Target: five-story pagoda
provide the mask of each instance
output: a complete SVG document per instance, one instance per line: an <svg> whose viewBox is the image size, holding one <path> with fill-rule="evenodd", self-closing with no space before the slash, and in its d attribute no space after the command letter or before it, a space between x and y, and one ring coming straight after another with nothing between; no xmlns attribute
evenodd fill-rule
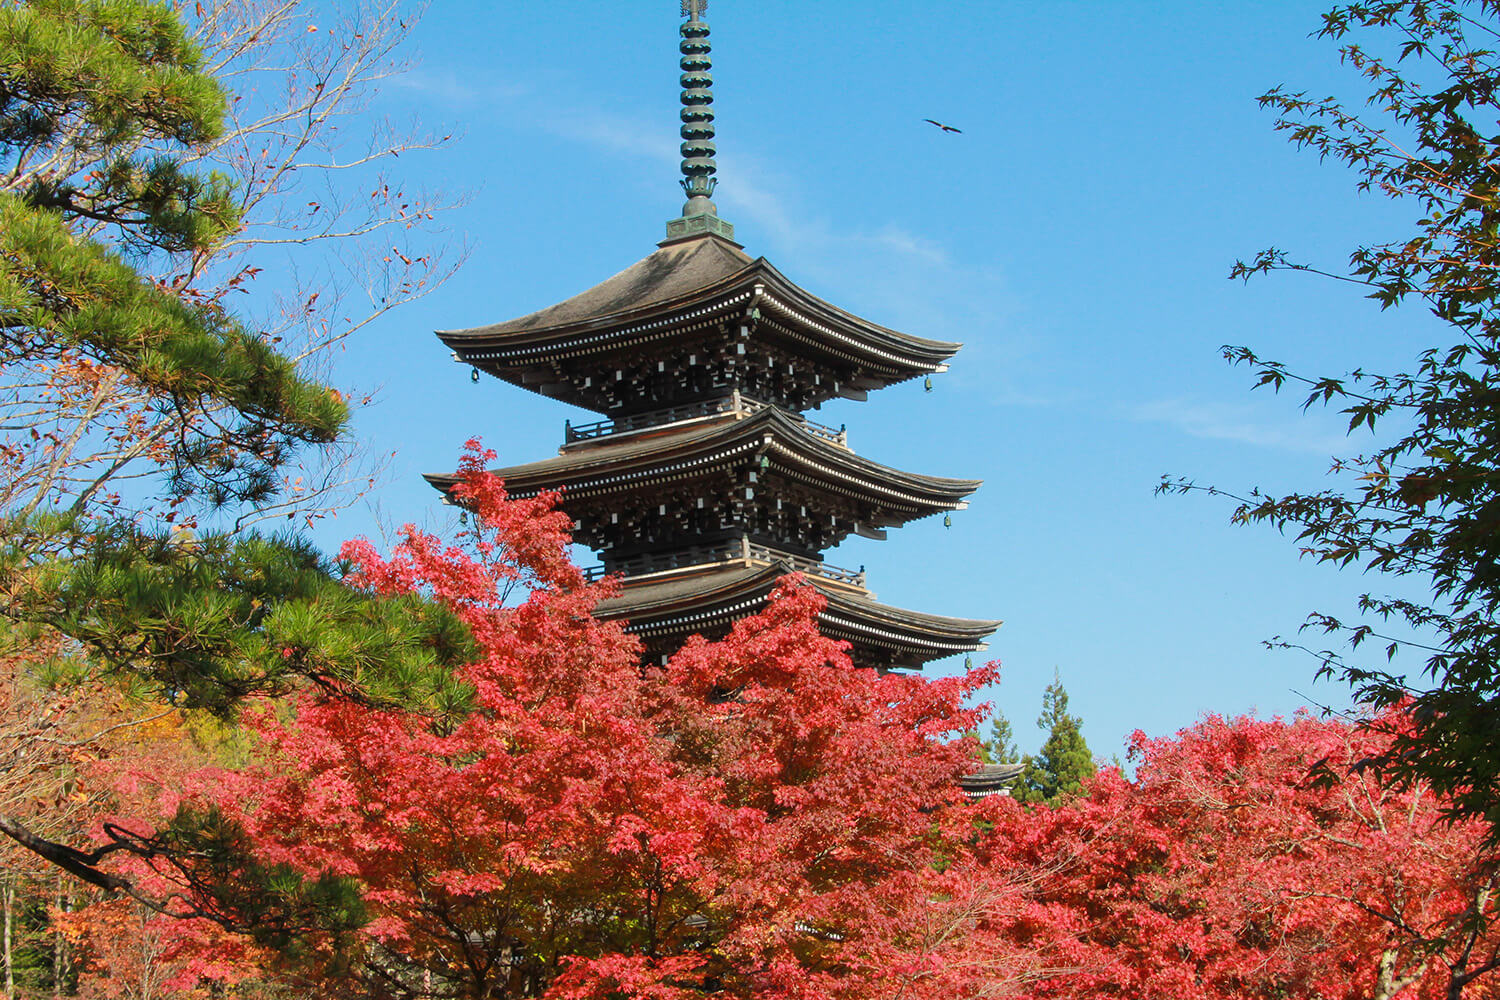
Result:
<svg viewBox="0 0 1500 1000"><path fill-rule="evenodd" d="M868 391L941 371L960 345L922 339L880 327L819 299L796 286L764 259L747 256L712 202L716 169L706 0L682 0L682 150L686 204L655 252L610 279L562 303L504 323L438 334L459 362L530 390L591 410L603 420L566 426L564 444L556 458L495 470L513 497L561 489L563 507L575 521L576 540L601 554L602 571L622 576L620 595L598 607L600 617L625 619L653 657L666 656L693 633L715 634L763 606L778 577L798 570L829 599L819 624L826 635L850 641L855 663L878 668L917 667L932 659L980 649L1000 622L941 617L878 604L863 574L823 564L821 554L852 533L882 539L886 528L962 508L980 482L907 473L857 456L844 433L811 422L801 414L833 398L864 399ZM428 481L446 491L454 477L433 474Z"/></svg>

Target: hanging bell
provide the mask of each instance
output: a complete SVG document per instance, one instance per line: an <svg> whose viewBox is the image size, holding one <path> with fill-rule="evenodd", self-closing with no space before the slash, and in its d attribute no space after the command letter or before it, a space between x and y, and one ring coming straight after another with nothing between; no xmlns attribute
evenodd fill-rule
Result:
<svg viewBox="0 0 1500 1000"><path fill-rule="evenodd" d="M762 454L759 461L759 467L761 471L765 471L769 469L771 462L768 454Z"/></svg>
<svg viewBox="0 0 1500 1000"><path fill-rule="evenodd" d="M468 525L468 514L467 510L461 510L459 514L459 521L461 525Z"/></svg>
<svg viewBox="0 0 1500 1000"><path fill-rule="evenodd" d="M943 524L945 528L952 528L952 519L951 515L945 515Z"/></svg>
<svg viewBox="0 0 1500 1000"><path fill-rule="evenodd" d="M971 669L973 664L971 655L966 655L964 663L964 667L966 670Z"/></svg>
<svg viewBox="0 0 1500 1000"><path fill-rule="evenodd" d="M477 367L473 367L471 370L471 382L475 383L477 384L480 380L480 373Z"/></svg>
<svg viewBox="0 0 1500 1000"><path fill-rule="evenodd" d="M928 392L932 392L934 387L932 378L929 376L924 379L924 389Z"/></svg>

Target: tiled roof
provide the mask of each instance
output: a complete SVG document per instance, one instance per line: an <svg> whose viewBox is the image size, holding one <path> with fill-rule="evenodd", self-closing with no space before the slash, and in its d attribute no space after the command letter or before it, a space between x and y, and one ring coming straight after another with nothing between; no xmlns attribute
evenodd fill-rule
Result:
<svg viewBox="0 0 1500 1000"><path fill-rule="evenodd" d="M689 294L743 270L754 261L735 245L716 237L705 236L691 240L669 244L592 288L554 305L508 321L470 329L438 332L441 338L484 338L566 326L641 309Z"/></svg>
<svg viewBox="0 0 1500 1000"><path fill-rule="evenodd" d="M645 320L703 306L737 292L747 299L751 288L764 289L764 306L785 323L835 350L848 350L861 357L878 358L903 369L935 371L963 345L917 337L880 326L818 298L791 282L763 257L751 259L734 245L709 234L692 239L668 244L605 281L558 304L507 321L471 328L436 332L440 339L467 359L504 361L509 365L542 349L541 344L568 345L572 354L578 345L606 344L611 333L633 328ZM515 358L509 356L523 345L532 345ZM482 348L495 348L498 353L483 353Z"/></svg>
<svg viewBox="0 0 1500 1000"><path fill-rule="evenodd" d="M541 489L567 488L576 495L594 491L610 492L670 472L674 477L698 465L714 464L756 448L767 447L773 460L819 480L843 484L848 491L922 515L962 507L965 498L979 487L982 482L909 473L873 462L805 430L799 420L775 408L766 408L750 417L712 424L695 424L679 430L633 436L621 442L576 449L543 461L492 470L503 479L513 495L527 496ZM429 474L425 478L441 491L450 488L455 478L450 474Z"/></svg>
<svg viewBox="0 0 1500 1000"><path fill-rule="evenodd" d="M995 794L1008 794L1006 788L1017 779L1024 769L1025 764L1017 763L983 764L974 772L960 777L958 781L965 794L971 798L980 798Z"/></svg>
<svg viewBox="0 0 1500 1000"><path fill-rule="evenodd" d="M788 573L788 567L778 564L749 566L736 562L722 568L670 574L628 582L618 597L602 602L595 611L600 617L626 620L642 635L665 632L692 634L761 609L777 580ZM810 576L805 579L827 597L828 604L819 621L824 633L859 644L883 647L925 660L985 648L984 640L1002 623L997 620L973 620L934 615L881 604Z"/></svg>

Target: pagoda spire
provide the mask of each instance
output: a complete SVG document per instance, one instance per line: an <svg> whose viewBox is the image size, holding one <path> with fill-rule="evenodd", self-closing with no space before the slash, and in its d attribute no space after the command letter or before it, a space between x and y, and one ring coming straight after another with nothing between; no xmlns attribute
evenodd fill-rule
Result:
<svg viewBox="0 0 1500 1000"><path fill-rule="evenodd" d="M595 608L598 617L624 622L651 661L664 662L693 635L725 634L737 621L767 605L780 577L796 571L827 600L817 622L824 635L847 642L855 664L880 670L916 668L933 659L981 650L999 621L951 618L879 604L868 588L865 573L827 565L822 554L851 536L882 539L889 528L963 509L980 482L903 471L854 454L845 429L817 425L802 414L832 399L864 400L870 391L943 371L961 345L915 337L864 320L797 287L766 260L746 255L713 205L716 172L706 0L681 0L681 169L687 202L654 253L573 298L505 322L439 334L461 363L548 397L596 412L602 421L564 427L564 445L553 458L494 470L518 500L555 492L579 542L597 553L604 565L588 573L617 575L618 591ZM427 479L459 504L458 474L436 474Z"/></svg>
<svg viewBox="0 0 1500 1000"><path fill-rule="evenodd" d="M709 26L703 18L708 6L707 0L681 0L681 15L687 19L680 27L681 105L681 185L687 197L680 217L667 223L667 241L711 233L733 240L733 226L719 218L711 197L716 187L715 134L709 33Z"/></svg>

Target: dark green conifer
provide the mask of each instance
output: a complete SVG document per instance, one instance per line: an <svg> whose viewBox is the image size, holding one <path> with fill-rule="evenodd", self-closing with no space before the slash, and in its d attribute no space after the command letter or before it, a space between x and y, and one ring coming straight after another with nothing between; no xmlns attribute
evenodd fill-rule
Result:
<svg viewBox="0 0 1500 1000"><path fill-rule="evenodd" d="M0 8L0 328L0 366L47 366L72 353L120 373L126 389L146 394L148 408L178 415L181 428L166 466L175 495L199 494L219 503L263 500L276 489L277 472L298 444L332 441L347 423L348 410L338 394L300 374L295 363L217 304L156 284L137 265L167 259L194 266L240 224L231 178L218 173L200 174L180 166L181 155L210 145L223 131L227 94L202 68L202 57L170 5L139 0L38 0ZM29 514L43 505L40 495L7 515ZM62 502L87 499L87 484L76 484Z"/></svg>
<svg viewBox="0 0 1500 1000"><path fill-rule="evenodd" d="M991 737L985 744L987 752L986 762L1001 764L1017 763L1022 759L1013 737L1013 728L1003 713L997 710L994 715L991 724Z"/></svg>
<svg viewBox="0 0 1500 1000"><path fill-rule="evenodd" d="M136 407L113 426L90 422L86 391L75 433L107 438L134 413L155 422L150 454L70 466L45 404L27 436L6 419L0 467L0 640L14 648L44 629L88 653L93 669L177 706L232 716L241 700L313 683L329 694L448 713L464 711L467 696L447 668L473 654L469 633L452 612L417 598L382 599L349 589L329 561L295 537L264 537L248 531L187 531L179 513L273 504L291 488L283 471L302 446L337 440L349 420L344 400L213 298L195 293L192 279L240 224L232 177L190 168L224 131L227 97L171 4L146 0L33 0L0 7L0 391L82 369L98 376L96 393ZM0 815L0 833L86 882L179 914L171 900L151 900L100 862L120 851L183 869L215 903L201 915L241 928L349 927L362 919L352 885L333 878L310 882L255 865L238 830L211 815L183 812L160 835L146 836L106 825L104 846L89 851L46 840L11 815ZM101 501L100 488L116 475L131 479L137 504ZM1 417L16 411L13 392L0 392Z"/></svg>
<svg viewBox="0 0 1500 1000"><path fill-rule="evenodd" d="M1081 718L1068 713L1068 697L1056 670L1053 681L1044 692L1042 713L1038 719L1038 726L1049 734L1038 755L1023 757L1024 771L1011 793L1019 802L1051 804L1079 793L1085 781L1095 773L1093 758L1081 732Z"/></svg>
<svg viewBox="0 0 1500 1000"><path fill-rule="evenodd" d="M232 177L190 170L181 162L211 145L223 132L228 98L170 4L145 0L36 0L0 8L0 378L7 386L81 361L107 372L115 391L171 432L157 436L155 454L130 459L157 471L137 510L96 502L97 489L112 475L141 475L120 465L50 469L34 489L7 488L0 503L0 614L16 624L55 629L91 650L105 670L141 683L175 704L228 714L246 696L278 693L303 678L347 694L452 710L464 697L445 682L446 666L468 649L452 616L363 597L343 588L329 563L295 538L148 529L153 514L170 524L184 510L208 511L277 501L287 488L282 470L302 446L332 441L344 431L349 412L339 393L299 371L298 363L214 301L152 279L147 270L167 260L191 272L240 224ZM46 435L31 432L42 461L1 467L21 478L46 465ZM81 434L112 433L85 420L77 424Z"/></svg>

